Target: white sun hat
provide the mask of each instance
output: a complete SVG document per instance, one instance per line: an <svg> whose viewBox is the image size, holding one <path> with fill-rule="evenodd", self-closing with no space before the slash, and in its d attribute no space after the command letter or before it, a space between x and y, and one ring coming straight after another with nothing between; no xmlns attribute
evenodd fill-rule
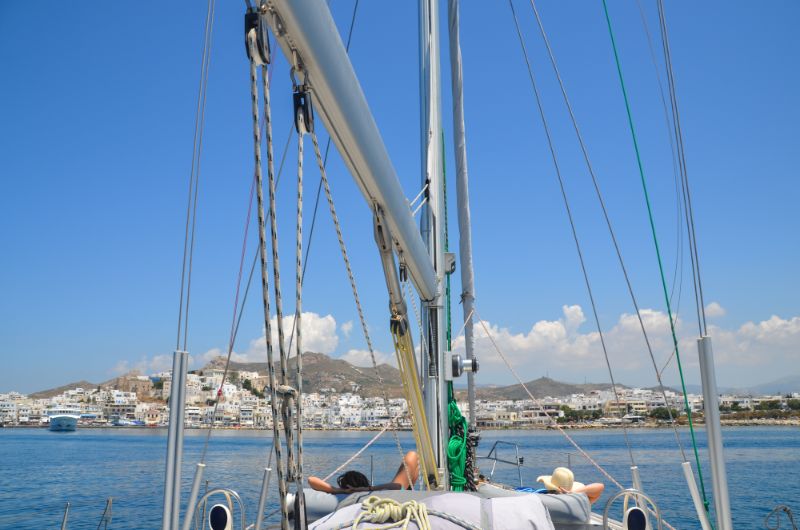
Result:
<svg viewBox="0 0 800 530"><path fill-rule="evenodd" d="M542 482L548 491L556 491L560 492L562 487L565 491L570 492L585 487L583 483L575 481L573 472L569 469L564 467L558 467L553 471L552 475L544 475L537 478L537 482Z"/></svg>

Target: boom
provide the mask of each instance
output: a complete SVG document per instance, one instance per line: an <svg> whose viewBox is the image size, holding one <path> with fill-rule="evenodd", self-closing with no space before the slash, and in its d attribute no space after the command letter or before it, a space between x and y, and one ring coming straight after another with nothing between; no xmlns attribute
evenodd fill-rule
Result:
<svg viewBox="0 0 800 530"><path fill-rule="evenodd" d="M274 33L287 58L301 62L311 89L317 112L371 209L378 207L382 210L393 237L400 264L404 265L422 298L430 301L437 295L437 278L429 255L418 231L396 173L332 17L324 0L271 0L267 4L272 13L267 15Z"/></svg>

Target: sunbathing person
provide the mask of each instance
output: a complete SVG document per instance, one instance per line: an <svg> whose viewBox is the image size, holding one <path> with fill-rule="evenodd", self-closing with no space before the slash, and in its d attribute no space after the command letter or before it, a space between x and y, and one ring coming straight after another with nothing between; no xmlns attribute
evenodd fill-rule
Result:
<svg viewBox="0 0 800 530"><path fill-rule="evenodd" d="M593 483L588 485L575 481L573 472L569 469L564 467L559 467L554 470L552 475L544 475L537 478L537 482L542 482L549 493L582 493L586 494L591 504L597 501L604 491L604 484L600 483Z"/></svg>
<svg viewBox="0 0 800 530"><path fill-rule="evenodd" d="M401 464L391 482L372 486L366 476L358 471L351 470L344 473L337 478L338 488L317 477L311 476L308 479L309 486L314 490L334 494L347 494L355 492L379 490L384 489L409 489L417 481L419 470L419 459L416 451L409 451L405 455Z"/></svg>

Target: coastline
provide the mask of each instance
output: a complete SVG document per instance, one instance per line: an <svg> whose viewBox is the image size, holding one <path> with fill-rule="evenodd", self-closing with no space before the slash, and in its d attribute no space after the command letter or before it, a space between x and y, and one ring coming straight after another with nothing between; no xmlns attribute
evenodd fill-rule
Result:
<svg viewBox="0 0 800 530"><path fill-rule="evenodd" d="M610 424L602 425L587 423L567 423L558 425L564 430L616 430L624 428L637 429L666 429L672 426L667 423ZM732 420L722 420L722 427L800 427L800 418L779 419L761 418L762 419ZM137 430L167 430L168 426L126 425L96 425L79 425L78 430L90 429ZM520 426L502 426L486 428L485 431L536 431L557 430L557 426L549 425L524 425ZM376 432L381 431L383 427L335 428L303 427L307 431L330 432ZM212 430L249 431L256 431L268 429L263 427L241 426L213 426ZM47 429L48 425L0 425L0 429ZM206 430L210 427L187 426L186 430ZM704 422L698 421L694 426L704 428ZM412 431L408 428L399 428L395 431ZM679 423L678 427L685 428L689 424Z"/></svg>

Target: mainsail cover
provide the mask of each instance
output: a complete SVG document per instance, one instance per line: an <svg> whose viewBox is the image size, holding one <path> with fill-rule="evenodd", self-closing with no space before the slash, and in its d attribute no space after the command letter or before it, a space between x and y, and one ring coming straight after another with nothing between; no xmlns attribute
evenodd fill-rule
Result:
<svg viewBox="0 0 800 530"><path fill-rule="evenodd" d="M524 528L531 530L554 530L554 525L546 508L537 495L527 495L516 497L484 498L474 494L466 493L419 492L385 491L363 495L378 495L382 497L390 497L402 503L411 498L424 504L428 510L431 530L464 530L464 527L432 514L431 512L441 512L458 518L478 528L498 530L507 530ZM352 523L362 511L362 502L356 502L337 511L309 525L309 530L331 530L343 528L346 523ZM385 528L386 524L377 524L363 523L358 526L359 530ZM408 527L417 529L416 524Z"/></svg>

